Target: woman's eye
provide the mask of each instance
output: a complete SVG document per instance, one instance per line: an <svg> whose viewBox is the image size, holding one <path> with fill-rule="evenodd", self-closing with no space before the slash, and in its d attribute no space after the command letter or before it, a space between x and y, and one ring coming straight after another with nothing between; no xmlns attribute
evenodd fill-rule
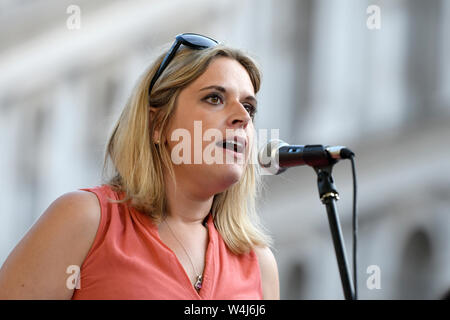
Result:
<svg viewBox="0 0 450 320"><path fill-rule="evenodd" d="M248 104L244 104L244 106L247 111L252 119L253 119L256 113L256 107L252 106L254 105Z"/></svg>
<svg viewBox="0 0 450 320"><path fill-rule="evenodd" d="M215 94L210 94L212 95L209 95L204 99L205 101L214 105L217 105L222 103L222 99L219 95Z"/></svg>

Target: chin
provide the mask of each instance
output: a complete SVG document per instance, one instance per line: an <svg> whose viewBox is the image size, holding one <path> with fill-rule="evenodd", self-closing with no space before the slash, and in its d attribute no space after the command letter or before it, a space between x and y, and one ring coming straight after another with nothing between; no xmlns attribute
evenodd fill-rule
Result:
<svg viewBox="0 0 450 320"><path fill-rule="evenodd" d="M220 189L217 193L223 192L224 191L236 183L239 182L244 173L244 167L240 165L234 164L225 164L219 166L221 167L216 169L213 175L217 182L218 188Z"/></svg>

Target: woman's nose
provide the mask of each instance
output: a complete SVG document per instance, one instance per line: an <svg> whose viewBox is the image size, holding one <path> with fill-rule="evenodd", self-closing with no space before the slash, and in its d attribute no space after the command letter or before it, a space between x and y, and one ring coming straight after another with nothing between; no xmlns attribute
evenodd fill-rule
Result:
<svg viewBox="0 0 450 320"><path fill-rule="evenodd" d="M229 127L230 126L234 128L246 128L251 119L251 118L248 112L245 108L239 101L235 101L231 107L232 112L231 113L228 119L229 123Z"/></svg>

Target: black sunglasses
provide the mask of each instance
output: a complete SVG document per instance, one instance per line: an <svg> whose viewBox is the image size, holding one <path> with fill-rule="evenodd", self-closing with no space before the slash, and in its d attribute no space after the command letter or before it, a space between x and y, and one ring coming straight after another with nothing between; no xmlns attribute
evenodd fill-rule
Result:
<svg viewBox="0 0 450 320"><path fill-rule="evenodd" d="M153 87L157 80L173 58L181 45L187 46L193 49L200 50L212 47L217 45L218 43L217 41L211 38L199 34L191 33L184 33L176 36L175 41L166 55L157 71L153 77L150 84L148 92L149 98Z"/></svg>

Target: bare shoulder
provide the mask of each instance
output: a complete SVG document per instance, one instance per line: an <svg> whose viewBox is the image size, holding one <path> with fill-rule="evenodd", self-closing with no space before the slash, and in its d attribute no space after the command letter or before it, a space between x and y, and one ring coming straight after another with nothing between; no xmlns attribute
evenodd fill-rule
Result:
<svg viewBox="0 0 450 320"><path fill-rule="evenodd" d="M263 298L266 300L276 300L280 298L279 287L279 282L278 269L276 260L272 251L269 247L265 246L266 247L255 247L254 251L257 257L260 268L262 284L263 292Z"/></svg>
<svg viewBox="0 0 450 320"><path fill-rule="evenodd" d="M72 265L81 266L94 240L100 220L100 207L96 195L90 192L80 191L73 191L58 197L44 212L10 253L0 270L0 299L70 299L74 290L67 287L66 281L68 277L67 268Z"/></svg>
<svg viewBox="0 0 450 320"><path fill-rule="evenodd" d="M91 222L90 219L98 220L100 217L100 205L98 201L97 197L94 193L85 191L75 191L64 194L55 200L44 213L45 214L49 212L57 212L62 215L66 214L71 217L74 217L80 219L80 222Z"/></svg>
<svg viewBox="0 0 450 320"><path fill-rule="evenodd" d="M96 234L100 219L100 206L97 197L94 193L85 191L72 191L64 194L56 199L41 216L31 230L50 223L59 229L70 233L75 232L77 234L92 237Z"/></svg>

